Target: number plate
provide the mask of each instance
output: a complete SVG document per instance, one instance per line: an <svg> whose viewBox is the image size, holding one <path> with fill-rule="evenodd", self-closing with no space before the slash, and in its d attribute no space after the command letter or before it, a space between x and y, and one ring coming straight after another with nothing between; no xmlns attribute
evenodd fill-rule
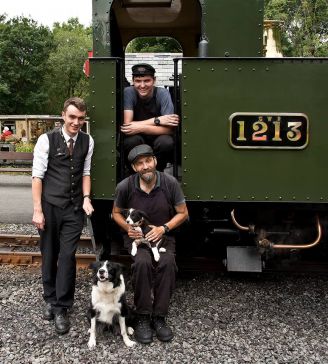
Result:
<svg viewBox="0 0 328 364"><path fill-rule="evenodd" d="M309 122L306 114L288 113L285 114L281 113L235 113L230 116L230 145L235 148L259 149L257 148L276 149L302 149L306 147L308 143L308 136Z"/></svg>

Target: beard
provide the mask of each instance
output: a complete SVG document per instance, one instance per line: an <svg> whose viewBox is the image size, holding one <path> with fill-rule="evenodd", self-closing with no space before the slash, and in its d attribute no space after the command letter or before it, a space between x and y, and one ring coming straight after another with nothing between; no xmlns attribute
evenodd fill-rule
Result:
<svg viewBox="0 0 328 364"><path fill-rule="evenodd" d="M155 173L155 169L153 169L146 172L139 172L139 176L146 184L150 184L154 179L156 175Z"/></svg>

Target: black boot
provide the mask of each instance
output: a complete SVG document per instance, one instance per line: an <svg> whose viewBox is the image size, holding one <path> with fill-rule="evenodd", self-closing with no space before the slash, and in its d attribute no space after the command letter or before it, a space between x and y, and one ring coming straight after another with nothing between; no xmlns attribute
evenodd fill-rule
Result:
<svg viewBox="0 0 328 364"><path fill-rule="evenodd" d="M46 303L46 304L43 310L43 319L45 320L49 320L47 321L53 320L54 316L53 309L51 303Z"/></svg>
<svg viewBox="0 0 328 364"><path fill-rule="evenodd" d="M64 334L68 332L70 328L70 323L67 310L66 309L54 314L55 315L55 328L57 333L60 334Z"/></svg>
<svg viewBox="0 0 328 364"><path fill-rule="evenodd" d="M165 317L163 316L154 316L152 321L153 327L156 333L158 340L165 342L172 340L172 339L174 335L172 331L165 321Z"/></svg>
<svg viewBox="0 0 328 364"><path fill-rule="evenodd" d="M138 315L134 333L135 339L139 342L144 344L148 344L152 342L153 340L153 335L152 330L150 324L150 317L149 315L145 315L139 314L141 315Z"/></svg>

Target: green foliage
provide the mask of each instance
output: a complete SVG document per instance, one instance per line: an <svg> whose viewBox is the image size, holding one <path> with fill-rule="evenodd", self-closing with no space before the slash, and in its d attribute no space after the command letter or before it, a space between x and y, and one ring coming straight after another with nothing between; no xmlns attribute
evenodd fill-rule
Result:
<svg viewBox="0 0 328 364"><path fill-rule="evenodd" d="M20 142L15 144L15 151L18 152L33 152L35 144L31 143L24 143Z"/></svg>
<svg viewBox="0 0 328 364"><path fill-rule="evenodd" d="M44 79L47 72L49 53L53 46L53 40L52 35L49 29L42 26L38 26L36 22L30 19L23 17L17 17L7 21L5 15L0 15L0 106L1 114L33 114L41 113L47 100L47 94L44 85Z"/></svg>
<svg viewBox="0 0 328 364"><path fill-rule="evenodd" d="M52 51L49 58L49 71L47 75L47 87L49 95L48 107L47 108L49 114L59 114L62 109L63 101L72 96L78 96L86 99L88 92L88 81L83 72L83 65L88 56L88 50L92 49L91 32L91 28L86 28L78 22L78 18L70 18L67 23L55 23L53 32L55 47Z"/></svg>
<svg viewBox="0 0 328 364"><path fill-rule="evenodd" d="M179 43L175 39L167 37L139 37L141 38L136 38L131 41L127 47L126 52L131 53L138 53L136 52L145 53L151 52L156 53L181 53L182 49Z"/></svg>
<svg viewBox="0 0 328 364"><path fill-rule="evenodd" d="M265 15L266 19L280 20L284 22L282 32L282 38L283 54L286 56L299 56L303 57L314 56L328 56L328 0L265 0Z"/></svg>

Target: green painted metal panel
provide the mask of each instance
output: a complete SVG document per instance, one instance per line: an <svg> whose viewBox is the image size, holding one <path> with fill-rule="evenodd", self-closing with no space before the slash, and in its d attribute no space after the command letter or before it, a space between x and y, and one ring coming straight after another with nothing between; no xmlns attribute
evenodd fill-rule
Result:
<svg viewBox="0 0 328 364"><path fill-rule="evenodd" d="M182 152L183 188L189 200L252 201L328 202L328 145L327 141L328 129L328 108L327 95L328 59L264 59L184 59L181 80L182 120ZM309 143L305 149L299 150L258 149L254 150L235 149L229 144L230 126L229 117L236 112L256 112L265 114L269 112L298 113L305 113L309 120Z"/></svg>
<svg viewBox="0 0 328 364"><path fill-rule="evenodd" d="M93 38L93 48L94 56L101 57L110 56L111 54L110 36L109 32L110 28L110 9L112 4L112 0L92 0L92 16Z"/></svg>
<svg viewBox="0 0 328 364"><path fill-rule="evenodd" d="M94 198L111 199L115 190L116 182L116 115L117 109L116 74L117 62L115 59L93 58L90 63L90 87L91 93L89 102L90 130L95 142L94 154L92 160L92 167L91 171L92 181L92 193Z"/></svg>
<svg viewBox="0 0 328 364"><path fill-rule="evenodd" d="M203 0L204 28L209 41L208 49L209 51L208 56L225 57L223 56L238 57L252 57L261 56L263 52L263 0Z"/></svg>

